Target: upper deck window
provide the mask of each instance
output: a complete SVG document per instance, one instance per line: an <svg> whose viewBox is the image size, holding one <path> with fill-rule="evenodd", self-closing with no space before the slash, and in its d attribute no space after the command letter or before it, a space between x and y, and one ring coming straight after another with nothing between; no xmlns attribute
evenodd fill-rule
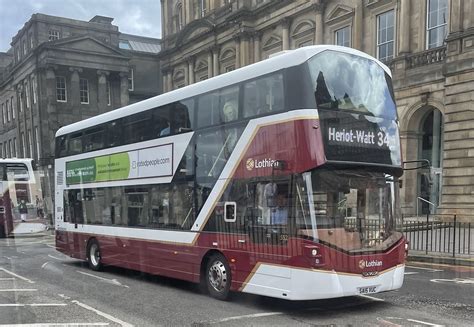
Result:
<svg viewBox="0 0 474 327"><path fill-rule="evenodd" d="M374 61L357 56L340 52L330 51L324 51L309 60L309 68L315 92L316 104L319 109L329 109L349 111L366 115L379 117L383 117L396 120L397 115L393 92L391 83L391 79L381 66Z"/></svg>

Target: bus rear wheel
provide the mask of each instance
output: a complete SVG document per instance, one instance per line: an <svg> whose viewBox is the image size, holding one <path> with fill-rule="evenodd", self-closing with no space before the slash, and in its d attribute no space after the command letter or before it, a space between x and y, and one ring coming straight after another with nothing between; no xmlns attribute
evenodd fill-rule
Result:
<svg viewBox="0 0 474 327"><path fill-rule="evenodd" d="M230 267L227 262L226 258L221 254L214 254L209 260L207 266L205 278L207 286L208 291L211 296L220 300L224 300L228 299L230 291L231 283L231 271Z"/></svg>
<svg viewBox="0 0 474 327"><path fill-rule="evenodd" d="M99 243L97 240L93 239L88 243L87 252L87 257L89 266L92 270L97 271L101 270L102 268L102 261L100 251Z"/></svg>

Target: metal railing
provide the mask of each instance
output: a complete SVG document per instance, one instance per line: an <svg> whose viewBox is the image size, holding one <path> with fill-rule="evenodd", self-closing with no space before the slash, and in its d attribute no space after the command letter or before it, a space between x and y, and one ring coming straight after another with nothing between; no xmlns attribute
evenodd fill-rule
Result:
<svg viewBox="0 0 474 327"><path fill-rule="evenodd" d="M417 251L432 255L438 255L442 254L454 257L470 256L474 255L474 217L451 215L434 215L428 214L425 216L403 217L403 221L401 229L409 245L409 251ZM356 231L362 229L364 232L364 240L373 244L378 244L382 242L384 238L385 225L383 221L368 219L362 227L354 218L346 218L343 225L347 229Z"/></svg>
<svg viewBox="0 0 474 327"><path fill-rule="evenodd" d="M470 221L474 221L473 217L464 217L466 221L459 221L458 215L432 215L428 214L426 219L422 217L405 218L403 224L403 231L405 236L409 243L409 250L418 251L422 251L426 254L448 254L453 257L461 255L470 255L474 254L474 224Z"/></svg>

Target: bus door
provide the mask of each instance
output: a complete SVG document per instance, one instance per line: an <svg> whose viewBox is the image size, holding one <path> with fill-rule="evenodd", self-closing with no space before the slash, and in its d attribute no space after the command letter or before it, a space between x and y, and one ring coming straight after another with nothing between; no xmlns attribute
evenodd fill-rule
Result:
<svg viewBox="0 0 474 327"><path fill-rule="evenodd" d="M253 204L250 211L251 212L247 224L247 229L250 241L249 250L251 256L250 260L256 264L260 262L264 262L278 264L282 264L288 259L290 247L288 246L289 238L290 222L292 218L292 196L291 179L287 177L283 178L273 178L269 180L259 181L250 185L253 190ZM280 276L289 278L284 270L282 272L286 276Z"/></svg>

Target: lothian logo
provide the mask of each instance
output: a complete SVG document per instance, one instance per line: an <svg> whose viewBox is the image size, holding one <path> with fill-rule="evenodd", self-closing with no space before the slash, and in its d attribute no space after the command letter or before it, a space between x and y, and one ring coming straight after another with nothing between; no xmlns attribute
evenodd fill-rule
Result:
<svg viewBox="0 0 474 327"><path fill-rule="evenodd" d="M248 159L247 159L246 163L246 167L248 171L254 170L253 169L255 165L255 161L251 158L250 158Z"/></svg>
<svg viewBox="0 0 474 327"><path fill-rule="evenodd" d="M368 261L364 260L360 260L359 263L359 268L361 269L373 267L379 267L383 265L383 262L379 260L374 260Z"/></svg>

